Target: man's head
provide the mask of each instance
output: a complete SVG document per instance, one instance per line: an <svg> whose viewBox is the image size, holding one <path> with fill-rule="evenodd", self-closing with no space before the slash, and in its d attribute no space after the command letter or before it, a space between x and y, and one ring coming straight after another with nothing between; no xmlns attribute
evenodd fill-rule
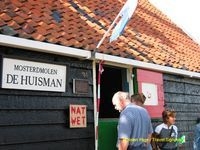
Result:
<svg viewBox="0 0 200 150"><path fill-rule="evenodd" d="M137 105L142 106L143 106L144 102L145 102L146 98L143 93L137 93L139 94L135 94L131 96L131 102Z"/></svg>
<svg viewBox="0 0 200 150"><path fill-rule="evenodd" d="M130 99L130 97L128 93L126 92L119 91L117 92L113 95L112 102L116 110L118 110L120 112L131 102Z"/></svg>

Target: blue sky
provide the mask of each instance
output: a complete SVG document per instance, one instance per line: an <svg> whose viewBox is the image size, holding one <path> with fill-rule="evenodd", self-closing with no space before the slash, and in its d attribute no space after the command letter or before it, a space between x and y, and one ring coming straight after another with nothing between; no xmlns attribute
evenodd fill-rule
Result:
<svg viewBox="0 0 200 150"><path fill-rule="evenodd" d="M199 18L200 10L200 0L149 0L150 2L165 14L186 33L196 42L199 44L200 44L200 16Z"/></svg>

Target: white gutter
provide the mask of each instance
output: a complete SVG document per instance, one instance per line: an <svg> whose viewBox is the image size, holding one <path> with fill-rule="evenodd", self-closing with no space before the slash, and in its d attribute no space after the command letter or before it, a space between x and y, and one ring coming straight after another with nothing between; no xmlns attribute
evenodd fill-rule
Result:
<svg viewBox="0 0 200 150"><path fill-rule="evenodd" d="M96 53L95 55L95 59L100 60L104 60L106 62L115 63L116 66L116 63L120 65L124 65L125 68L125 65L141 68L145 69L152 70L165 73L176 74L180 75L187 76L195 78L200 78L200 73L189 71L184 70L170 67L160 65L149 63L144 62L130 59L126 58L119 57L105 54L100 53Z"/></svg>
<svg viewBox="0 0 200 150"><path fill-rule="evenodd" d="M75 57L87 59L91 57L91 52L89 51L84 50L75 48L65 47L67 46L62 46L54 44L47 43L38 41L31 40L15 37L4 35L0 34L0 45L5 46L13 47L28 50L42 52L46 53L57 54L65 56Z"/></svg>

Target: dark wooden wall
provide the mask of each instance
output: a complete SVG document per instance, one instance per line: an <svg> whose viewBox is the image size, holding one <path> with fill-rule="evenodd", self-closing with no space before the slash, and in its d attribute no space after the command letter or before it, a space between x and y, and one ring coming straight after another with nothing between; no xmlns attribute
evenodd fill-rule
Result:
<svg viewBox="0 0 200 150"><path fill-rule="evenodd" d="M22 50L12 48L0 47L0 54L34 60L48 62L54 64L67 65L67 76L66 93L52 92L31 91L25 90L3 89L0 88L0 150L81 150L94 150L94 131L93 98L92 64L91 61L74 59L62 56ZM80 104L87 105L87 128L77 128L73 129L69 128L69 104ZM72 89L72 79L74 78L85 79L89 81L89 93L85 95L81 95L73 94Z"/></svg>
<svg viewBox="0 0 200 150"><path fill-rule="evenodd" d="M192 78L187 77L189 78L173 75L164 75L164 87L165 101L166 107L175 109L177 113L176 124L178 128L180 136L181 135L185 135L186 137L186 143L183 145L183 149L188 150L192 149L193 133L196 122L197 117L200 116L200 80Z"/></svg>

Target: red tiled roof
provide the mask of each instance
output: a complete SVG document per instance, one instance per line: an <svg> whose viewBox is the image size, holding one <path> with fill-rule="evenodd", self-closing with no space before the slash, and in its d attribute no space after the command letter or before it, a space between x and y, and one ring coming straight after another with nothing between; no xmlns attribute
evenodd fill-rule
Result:
<svg viewBox="0 0 200 150"><path fill-rule="evenodd" d="M5 0L0 2L0 34L4 34L14 36L62 45L72 47L79 48L90 51L94 50L97 44L112 22L124 4L125 0L114 1L112 0L70 0L66 1L60 0L50 0L46 1L42 0ZM107 37L97 52L148 62L196 72L200 72L200 46L196 43L163 14L148 2L148 0L140 0L133 16L127 25L123 34L116 41L109 43Z"/></svg>

